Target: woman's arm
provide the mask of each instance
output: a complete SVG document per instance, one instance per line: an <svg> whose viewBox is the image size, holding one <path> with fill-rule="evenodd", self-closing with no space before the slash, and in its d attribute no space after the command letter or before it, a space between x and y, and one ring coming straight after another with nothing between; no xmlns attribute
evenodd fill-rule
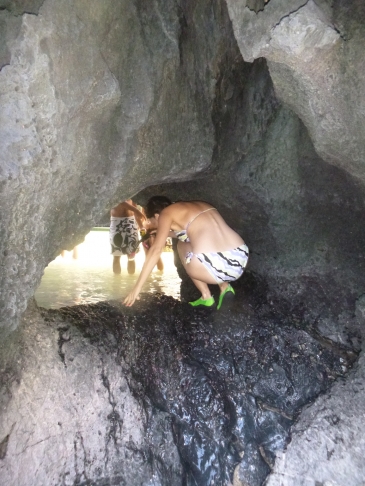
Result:
<svg viewBox="0 0 365 486"><path fill-rule="evenodd" d="M132 306L137 298L142 288L148 277L157 263L166 244L166 240L169 234L170 228L172 221L171 217L168 212L163 215L164 211L159 215L158 227L154 243L148 251L142 270L133 289L124 300L123 304L127 306Z"/></svg>

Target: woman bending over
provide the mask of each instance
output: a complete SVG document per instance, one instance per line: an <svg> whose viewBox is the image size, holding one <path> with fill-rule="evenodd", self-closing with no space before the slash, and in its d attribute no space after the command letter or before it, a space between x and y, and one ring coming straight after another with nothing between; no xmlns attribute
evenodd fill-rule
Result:
<svg viewBox="0 0 365 486"><path fill-rule="evenodd" d="M143 285L157 263L164 248L168 237L174 237L179 240L177 248L181 261L186 271L201 294L201 298L189 303L193 306L213 306L215 302L207 284L217 284L220 288L220 295L217 307L219 309L227 292L235 293L229 282L235 281L242 275L247 264L249 251L246 245L240 236L228 226L217 210L208 203L203 201L184 201L173 203L167 198L163 196L155 196L149 200L145 209L146 216L157 229L156 237L153 245L149 251L138 279L133 289L124 300L125 306L132 306L139 294Z"/></svg>

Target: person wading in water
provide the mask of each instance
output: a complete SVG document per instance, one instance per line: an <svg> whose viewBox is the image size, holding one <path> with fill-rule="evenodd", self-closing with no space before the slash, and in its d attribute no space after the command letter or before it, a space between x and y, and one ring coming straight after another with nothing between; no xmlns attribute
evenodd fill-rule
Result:
<svg viewBox="0 0 365 486"><path fill-rule="evenodd" d="M220 289L220 294L217 309L221 308L225 296L235 294L230 282L237 280L243 273L247 264L249 252L248 248L242 238L232 229L226 223L215 207L205 201L181 201L173 203L165 196L154 196L148 202L145 208L145 213L153 226L157 228L156 238L146 257L146 259L138 279L134 287L123 302L127 306L132 306L138 297L143 285L157 263L164 248L168 237L174 237L179 240L177 248L181 261L187 273L201 294L200 298L190 303L193 307L200 306L211 307L215 305L215 301L207 284L217 284Z"/></svg>
<svg viewBox="0 0 365 486"><path fill-rule="evenodd" d="M139 247L139 228L142 228L143 222L146 219L143 213L139 210L131 199L129 199L112 208L110 213L111 217L109 235L111 247L111 253L113 256L113 271L116 275L121 273L121 268L120 259L122 255L127 255L128 259L127 270L129 274L135 274L135 255Z"/></svg>

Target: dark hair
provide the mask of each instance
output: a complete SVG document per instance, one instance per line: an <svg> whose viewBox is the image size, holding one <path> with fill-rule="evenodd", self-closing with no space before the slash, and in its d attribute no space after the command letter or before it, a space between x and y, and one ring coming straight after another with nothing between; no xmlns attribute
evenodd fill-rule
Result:
<svg viewBox="0 0 365 486"><path fill-rule="evenodd" d="M172 204L172 201L168 198L164 196L155 196L150 198L145 207L145 213L148 219L149 218L153 218L156 213L159 214L163 209Z"/></svg>

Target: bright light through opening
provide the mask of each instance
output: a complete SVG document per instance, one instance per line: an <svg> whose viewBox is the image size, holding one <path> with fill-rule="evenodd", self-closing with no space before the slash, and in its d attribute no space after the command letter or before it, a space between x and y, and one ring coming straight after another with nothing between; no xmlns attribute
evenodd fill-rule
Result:
<svg viewBox="0 0 365 486"><path fill-rule="evenodd" d="M137 279L144 262L145 254L140 244L140 250L136 255L136 270L134 275L128 275L127 270L127 257L122 255L121 260L122 271L120 275L114 275L112 268L113 257L110 252L109 235L109 228L94 228L85 238L84 242L76 248L77 255L72 252L64 252L64 256L59 256L49 264L45 271L40 285L35 294L35 298L39 306L47 308L57 308L68 306L94 303L100 301L120 299L127 295ZM141 294L148 292L160 292L180 300L180 281L173 260L173 251L166 251L161 255L165 267L162 273L155 268L145 285Z"/></svg>

